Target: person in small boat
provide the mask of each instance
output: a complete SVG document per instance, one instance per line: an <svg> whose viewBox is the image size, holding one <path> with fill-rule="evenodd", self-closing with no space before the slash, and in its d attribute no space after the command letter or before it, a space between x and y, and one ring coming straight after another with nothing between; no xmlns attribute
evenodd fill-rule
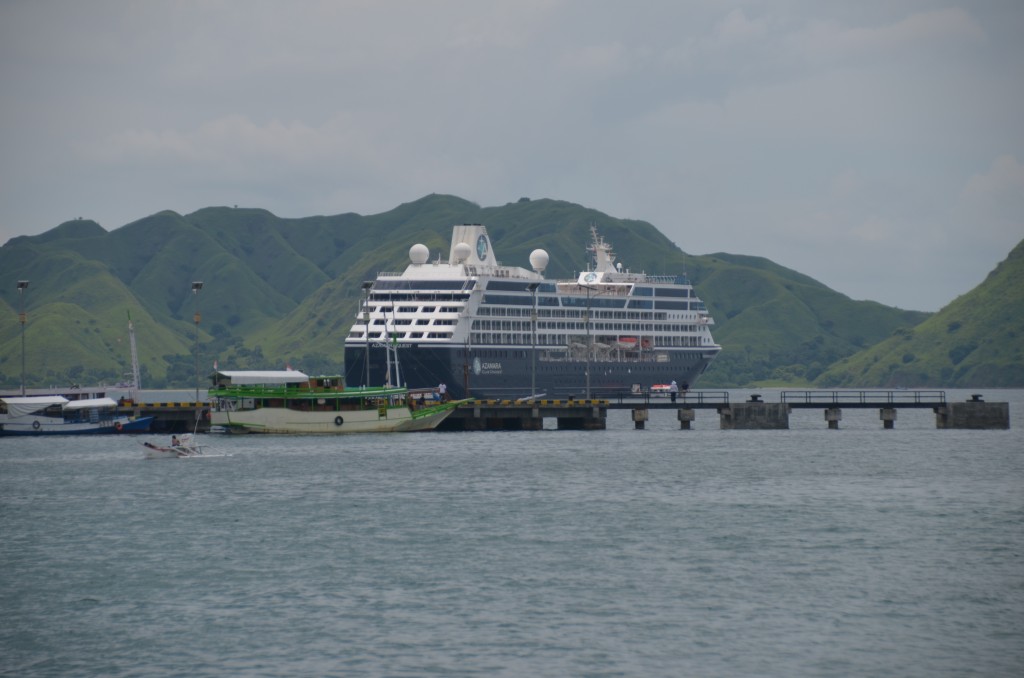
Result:
<svg viewBox="0 0 1024 678"><path fill-rule="evenodd" d="M447 386L443 381L438 387L439 398L441 402L447 402Z"/></svg>
<svg viewBox="0 0 1024 678"><path fill-rule="evenodd" d="M171 444L172 447L176 447L180 445L180 441L176 435L172 435Z"/></svg>

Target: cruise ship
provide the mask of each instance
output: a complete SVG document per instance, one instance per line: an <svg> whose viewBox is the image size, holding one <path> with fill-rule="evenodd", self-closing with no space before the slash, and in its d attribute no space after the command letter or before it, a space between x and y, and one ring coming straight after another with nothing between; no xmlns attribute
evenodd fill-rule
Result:
<svg viewBox="0 0 1024 678"><path fill-rule="evenodd" d="M549 280L544 275L550 256L540 248L529 256L530 269L503 265L497 261L484 224L454 225L448 260L431 260L427 246L412 244L405 272L379 273L375 280L364 282L360 309L345 341L345 381L352 386L390 384L421 388L444 384L451 398L599 398L650 392L652 386L676 383L681 391L691 387L721 350L709 331L714 322L686 277L631 272L616 261L612 248L591 226L591 265L572 280Z"/></svg>

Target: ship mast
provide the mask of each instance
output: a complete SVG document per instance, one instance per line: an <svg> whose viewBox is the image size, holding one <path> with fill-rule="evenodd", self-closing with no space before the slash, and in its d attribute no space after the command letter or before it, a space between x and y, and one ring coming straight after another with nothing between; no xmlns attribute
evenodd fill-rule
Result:
<svg viewBox="0 0 1024 678"><path fill-rule="evenodd" d="M137 398L137 392L141 387L140 370L133 322L128 311L128 326L132 368L132 381L130 394L133 401Z"/></svg>

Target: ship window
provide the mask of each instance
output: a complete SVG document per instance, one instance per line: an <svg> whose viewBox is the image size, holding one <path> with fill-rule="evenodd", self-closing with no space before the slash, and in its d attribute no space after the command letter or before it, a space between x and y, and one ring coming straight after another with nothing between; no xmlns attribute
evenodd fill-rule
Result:
<svg viewBox="0 0 1024 678"><path fill-rule="evenodd" d="M403 306L398 308L398 312L407 313L414 313L417 311L417 307L413 306Z"/></svg>
<svg viewBox="0 0 1024 678"><path fill-rule="evenodd" d="M526 305L528 306L532 304L532 297L524 296L503 295L493 294L485 294L484 296L483 303L488 304L521 305Z"/></svg>
<svg viewBox="0 0 1024 678"><path fill-rule="evenodd" d="M645 287L634 287L633 292L633 296L653 296L653 288Z"/></svg>
<svg viewBox="0 0 1024 678"><path fill-rule="evenodd" d="M689 302L683 301L668 301L660 300L655 303L658 309L687 310L689 307Z"/></svg>
<svg viewBox="0 0 1024 678"><path fill-rule="evenodd" d="M429 319L418 319L415 324L418 325L428 325L430 321Z"/></svg>
<svg viewBox="0 0 1024 678"><path fill-rule="evenodd" d="M421 308L421 312L427 313L431 313L434 312L436 307L432 306L425 306Z"/></svg>
<svg viewBox="0 0 1024 678"><path fill-rule="evenodd" d="M488 284L486 289L491 290L514 291L527 291L526 287L530 282L517 282L492 280Z"/></svg>
<svg viewBox="0 0 1024 678"><path fill-rule="evenodd" d="M655 297L686 297L688 296L686 288L655 288Z"/></svg>

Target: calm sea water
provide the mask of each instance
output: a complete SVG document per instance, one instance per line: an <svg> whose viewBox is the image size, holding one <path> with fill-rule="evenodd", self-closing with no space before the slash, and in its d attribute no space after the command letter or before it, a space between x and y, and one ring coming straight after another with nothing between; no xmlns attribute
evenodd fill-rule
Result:
<svg viewBox="0 0 1024 678"><path fill-rule="evenodd" d="M699 412L694 431L680 431L672 412L652 412L646 430L634 431L627 411L611 413L608 431L404 434L346 437L205 437L214 455L206 459L145 461L140 443L155 436L0 440L0 675L675 676L1018 676L1024 673L1024 391L988 391L985 399L1011 401L1010 431L937 431L933 413L901 411L894 430L883 431L876 411L845 411L841 430L828 431L821 411L793 412L790 431L720 431L716 414Z"/></svg>

